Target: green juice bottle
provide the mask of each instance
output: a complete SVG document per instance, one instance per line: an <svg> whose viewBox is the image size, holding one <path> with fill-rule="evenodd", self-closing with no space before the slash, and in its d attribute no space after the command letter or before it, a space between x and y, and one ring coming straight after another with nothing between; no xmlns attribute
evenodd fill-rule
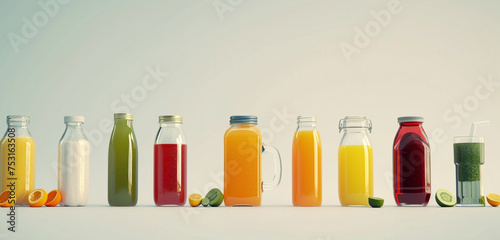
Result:
<svg viewBox="0 0 500 240"><path fill-rule="evenodd" d="M134 115L126 113L114 113L114 125L110 141L108 159L108 203L112 206L135 206L137 203L137 196L138 186L137 182L138 168L138 158L137 143L132 123Z"/></svg>

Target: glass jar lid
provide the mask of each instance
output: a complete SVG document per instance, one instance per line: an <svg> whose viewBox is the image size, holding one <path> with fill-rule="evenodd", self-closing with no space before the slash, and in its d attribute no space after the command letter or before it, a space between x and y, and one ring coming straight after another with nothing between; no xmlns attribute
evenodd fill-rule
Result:
<svg viewBox="0 0 500 240"><path fill-rule="evenodd" d="M257 116L251 115L234 115L230 117L230 124L240 123L253 124L257 124Z"/></svg>
<svg viewBox="0 0 500 240"><path fill-rule="evenodd" d="M127 113L115 113L114 115L114 119L117 120L121 119L124 120L122 119L129 120L133 120L133 114Z"/></svg>
<svg viewBox="0 0 500 240"><path fill-rule="evenodd" d="M342 129L349 128L367 128L371 133L372 127L372 122L364 116L346 116L345 118L340 120L339 123L339 133Z"/></svg>
<svg viewBox="0 0 500 240"><path fill-rule="evenodd" d="M161 115L163 116L159 116L159 121L160 123L165 122L178 123L182 123L183 118L181 117L183 116L175 115Z"/></svg>
<svg viewBox="0 0 500 240"><path fill-rule="evenodd" d="M84 117L82 116L65 116L64 119L64 123L83 123L84 121Z"/></svg>
<svg viewBox="0 0 500 240"><path fill-rule="evenodd" d="M424 122L424 118L419 116L401 116L403 117L398 117L398 123L411 122L422 122L422 123Z"/></svg>

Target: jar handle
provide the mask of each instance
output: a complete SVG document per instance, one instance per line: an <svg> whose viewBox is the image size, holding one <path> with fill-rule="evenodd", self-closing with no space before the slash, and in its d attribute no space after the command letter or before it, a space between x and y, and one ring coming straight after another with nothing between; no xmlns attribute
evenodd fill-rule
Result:
<svg viewBox="0 0 500 240"><path fill-rule="evenodd" d="M279 152L275 147L267 145L263 145L262 147L262 151L265 152L265 151L272 152L274 156L274 161L275 165L274 170L274 175L272 181L269 183L262 183L262 190L270 190L274 189L278 187L281 181L282 175L282 163L281 158Z"/></svg>

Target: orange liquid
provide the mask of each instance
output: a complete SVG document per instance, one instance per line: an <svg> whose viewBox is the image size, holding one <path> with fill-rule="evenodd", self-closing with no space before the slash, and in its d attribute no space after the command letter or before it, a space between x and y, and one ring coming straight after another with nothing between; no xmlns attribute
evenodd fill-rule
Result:
<svg viewBox="0 0 500 240"><path fill-rule="evenodd" d="M313 131L296 131L293 143L293 152L292 159L293 163L292 167L293 179L293 206L320 206L322 202L322 183L321 142L319 133L315 130Z"/></svg>
<svg viewBox="0 0 500 240"><path fill-rule="evenodd" d="M226 132L224 138L224 202L226 206L243 205L260 206L262 189L261 188L261 159L262 137L260 132L255 125L245 124L233 124Z"/></svg>

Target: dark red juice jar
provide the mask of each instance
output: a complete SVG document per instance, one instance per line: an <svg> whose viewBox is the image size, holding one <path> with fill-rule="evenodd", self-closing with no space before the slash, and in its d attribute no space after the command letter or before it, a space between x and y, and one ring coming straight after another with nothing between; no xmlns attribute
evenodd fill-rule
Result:
<svg viewBox="0 0 500 240"><path fill-rule="evenodd" d="M422 126L423 121L423 117L407 116L398 118L398 122L400 126L394 141L393 154L394 197L398 206L426 206L429 201L431 193L430 154L430 149L427 137Z"/></svg>

